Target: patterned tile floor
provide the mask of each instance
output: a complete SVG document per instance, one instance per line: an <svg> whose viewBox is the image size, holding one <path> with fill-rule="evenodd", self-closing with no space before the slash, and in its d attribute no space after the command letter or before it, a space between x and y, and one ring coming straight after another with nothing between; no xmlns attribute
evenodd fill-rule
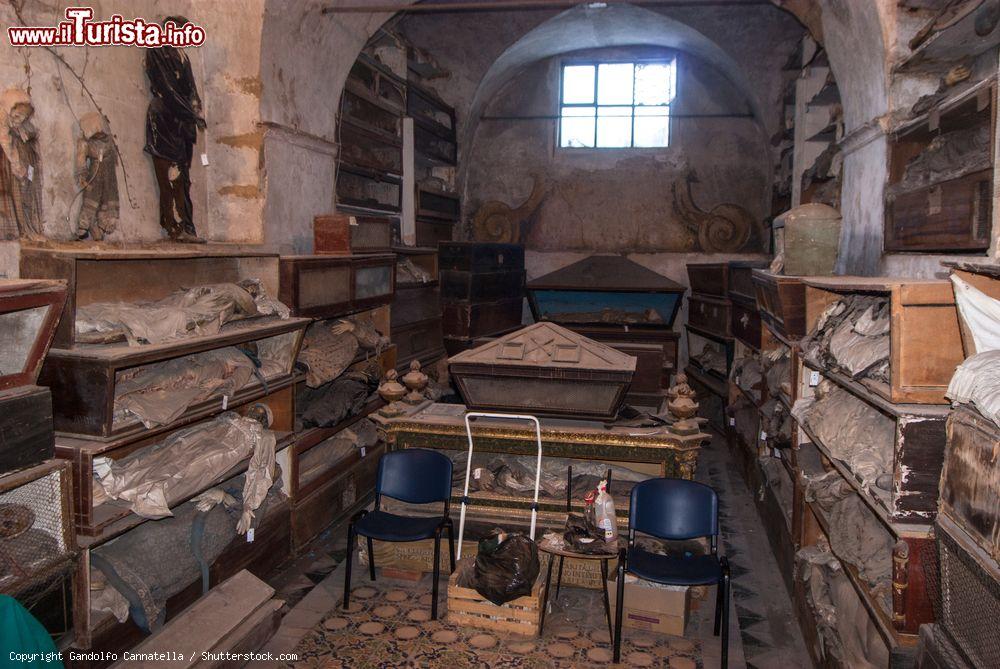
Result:
<svg viewBox="0 0 1000 669"><path fill-rule="evenodd" d="M345 527L336 527L320 536L306 552L269 581L286 603L286 616L267 649L277 653L297 651L302 659L293 667L455 667L585 667L602 664L611 650L603 624L591 626L588 611L602 612L599 592L567 588L548 614L544 634L529 650L522 639L486 635L448 625L443 614L446 598L442 582L441 621L418 621L407 617L429 608L429 584L382 579L373 586L362 569L355 568L354 587L364 595L353 602L360 609L346 616L341 609ZM721 550L730 558L734 578L729 666L735 669L790 669L811 667L782 579L751 497L720 436L701 453L697 478L719 491L722 534ZM675 669L719 666L720 643L712 634L712 605L714 594L710 592L706 603L692 612L684 639L625 631L622 666L661 666ZM405 594L402 604L391 600Z"/></svg>

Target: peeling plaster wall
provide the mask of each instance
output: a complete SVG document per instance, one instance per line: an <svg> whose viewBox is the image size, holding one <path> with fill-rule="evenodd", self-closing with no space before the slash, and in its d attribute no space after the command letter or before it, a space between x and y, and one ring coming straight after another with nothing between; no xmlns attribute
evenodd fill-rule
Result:
<svg viewBox="0 0 1000 669"><path fill-rule="evenodd" d="M188 50L209 126L199 137L192 172L192 195L198 231L212 241L262 242L258 165L259 141L257 126L260 93L260 36L263 1L208 3L191 0L171 1L168 14L182 14L206 29L207 38L204 46ZM122 219L117 232L108 240L114 243L155 241L162 237L158 221L157 191L150 158L144 153L146 110L150 94L142 63L144 50L136 47L64 47L56 50L81 77L110 121L127 172L118 167ZM79 131L76 118L95 109L79 83L51 54L40 48L13 49L5 37L0 43L0 86L29 88L35 108L33 120L39 132L44 182L43 191L44 229L48 238L69 240L76 229L76 216L80 203L72 176L75 141ZM164 4L153 0L106 0L92 3L97 20L115 14L158 21L164 17ZM29 25L53 25L64 19L62 6L27 0L21 13ZM17 242L4 244L0 254L0 274L17 274ZM0 24L7 26L20 24L10 3L0 4ZM203 167L198 155L208 153L209 167ZM125 175L135 208L126 199Z"/></svg>
<svg viewBox="0 0 1000 669"><path fill-rule="evenodd" d="M471 215L486 200L498 200L516 205L527 197L535 174L550 184L550 192L536 213L525 242L529 249L552 251L610 252L690 252L696 249L697 237L675 213L671 188L677 181L686 189L684 177L693 168L700 179L693 188L695 202L707 209L722 202L736 203L750 212L756 221L763 221L770 211L770 148L753 118L676 118L671 123L671 146L659 149L562 149L557 146L557 119L536 119L483 121L468 157L467 208ZM678 97L671 110L678 115L745 113L748 106L721 74L694 56L662 49L636 48L573 52L564 58L603 59L678 57ZM487 116L512 117L556 116L562 56L535 63L509 82L486 109ZM745 250L767 251L769 239L761 224Z"/></svg>

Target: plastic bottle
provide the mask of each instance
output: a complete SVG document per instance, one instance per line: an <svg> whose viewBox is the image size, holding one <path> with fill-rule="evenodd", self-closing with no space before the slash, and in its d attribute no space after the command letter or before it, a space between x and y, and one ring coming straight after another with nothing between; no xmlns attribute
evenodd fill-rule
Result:
<svg viewBox="0 0 1000 669"><path fill-rule="evenodd" d="M597 526L603 533L604 538L606 542L614 541L617 537L617 530L615 510L613 498L607 491L607 480L602 480L598 485L598 493L595 502L595 513Z"/></svg>

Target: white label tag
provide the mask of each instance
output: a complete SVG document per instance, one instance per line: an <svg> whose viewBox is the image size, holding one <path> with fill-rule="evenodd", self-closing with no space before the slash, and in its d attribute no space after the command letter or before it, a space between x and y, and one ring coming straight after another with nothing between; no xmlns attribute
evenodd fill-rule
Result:
<svg viewBox="0 0 1000 669"><path fill-rule="evenodd" d="M227 410L228 406L228 395L223 395L222 400L222 408L223 410Z"/></svg>
<svg viewBox="0 0 1000 669"><path fill-rule="evenodd" d="M352 216L350 217L349 218L349 225L352 226L358 226L357 218L353 216Z"/></svg>
<svg viewBox="0 0 1000 669"><path fill-rule="evenodd" d="M247 543L251 543L253 542L255 537L254 534L254 528L252 527L250 528L249 528L246 534L246 539Z"/></svg>
<svg viewBox="0 0 1000 669"><path fill-rule="evenodd" d="M782 459L783 457L781 451L778 449L774 449L773 454L774 452L774 456L778 459Z"/></svg>
<svg viewBox="0 0 1000 669"><path fill-rule="evenodd" d="M820 382L820 373L817 371L811 371L809 379L809 385L813 387L818 385Z"/></svg>
<svg viewBox="0 0 1000 669"><path fill-rule="evenodd" d="M360 449L360 457L363 458L365 457L366 453L366 447L362 446Z"/></svg>
<svg viewBox="0 0 1000 669"><path fill-rule="evenodd" d="M731 417L729 419L729 426L734 427L736 423L735 418Z"/></svg>
<svg viewBox="0 0 1000 669"><path fill-rule="evenodd" d="M761 440L765 440L767 439L767 435L766 431L761 431L760 434L760 438Z"/></svg>
<svg viewBox="0 0 1000 669"><path fill-rule="evenodd" d="M208 166L209 164L209 159L207 153L202 153L200 156L201 162L203 166Z"/></svg>
<svg viewBox="0 0 1000 669"><path fill-rule="evenodd" d="M27 178L29 181L33 181L34 169L32 165L28 165L27 168Z"/></svg>
<svg viewBox="0 0 1000 669"><path fill-rule="evenodd" d="M735 378L735 382L737 386L741 385L739 376L736 376Z"/></svg>
<svg viewBox="0 0 1000 669"><path fill-rule="evenodd" d="M481 477L482 473L482 468L476 468L473 472L473 478L478 481Z"/></svg>

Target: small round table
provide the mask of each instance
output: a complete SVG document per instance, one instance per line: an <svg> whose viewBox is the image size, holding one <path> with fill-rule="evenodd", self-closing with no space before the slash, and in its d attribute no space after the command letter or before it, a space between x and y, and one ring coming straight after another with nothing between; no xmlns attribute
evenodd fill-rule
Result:
<svg viewBox="0 0 1000 669"><path fill-rule="evenodd" d="M609 574L608 561L618 558L618 540L604 543L608 552L595 554L578 552L573 550L566 545L554 546L544 538L537 543L539 550L550 555L546 577L546 585L543 598L539 630L540 635L543 630L551 584L553 566L558 556L559 562L559 587L561 587L562 566L565 558L584 560L601 560L601 588L610 637L613 641L614 637L607 583Z"/></svg>

